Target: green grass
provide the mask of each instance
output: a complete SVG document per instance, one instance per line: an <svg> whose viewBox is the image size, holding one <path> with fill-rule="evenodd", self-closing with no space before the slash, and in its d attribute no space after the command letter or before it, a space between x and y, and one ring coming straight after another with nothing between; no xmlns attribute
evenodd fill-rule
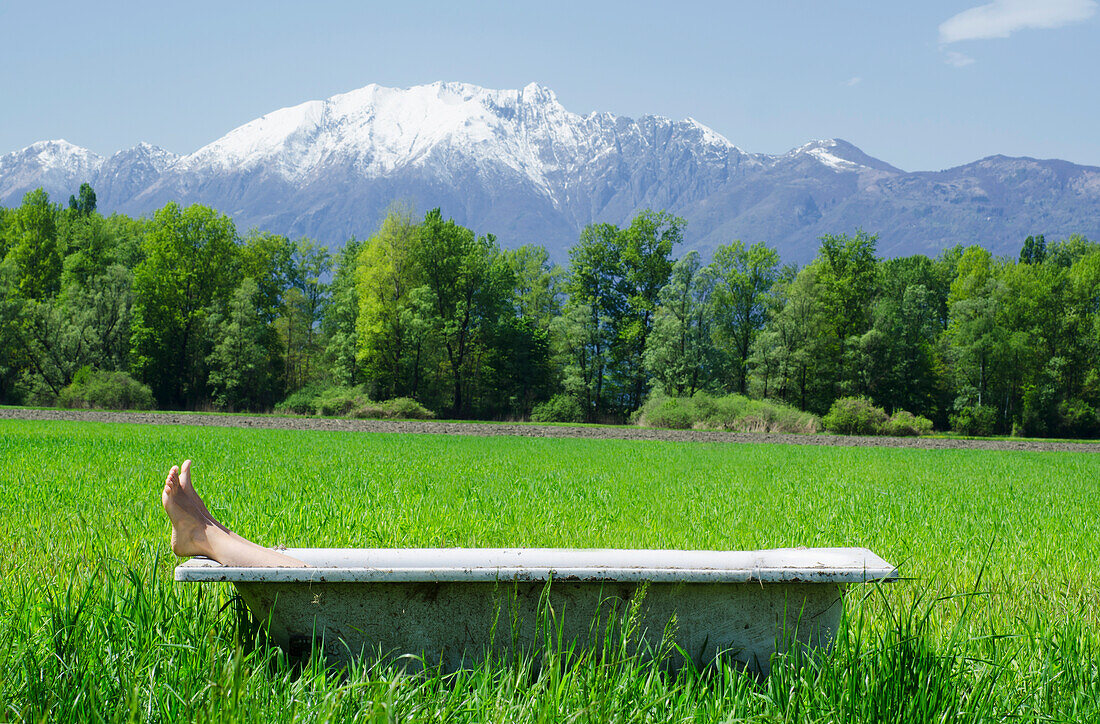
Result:
<svg viewBox="0 0 1100 724"><path fill-rule="evenodd" d="M554 721L1086 721L1100 717L1100 454L1040 453L281 431L0 420L0 719L291 720ZM628 656L580 657L533 672L533 661L486 666L451 677L407 675L369 662L351 672L293 668L274 649L243 647L231 587L172 583L167 522L158 504L166 467L193 457L196 481L215 514L240 533L264 543L304 546L508 546L728 548L864 545L900 567L909 580L879 589L855 588L848 597L848 622L834 651L822 660L785 660L765 683L726 669L669 676Z"/></svg>
<svg viewBox="0 0 1100 724"><path fill-rule="evenodd" d="M1100 439L1090 438L1068 438L1046 437L1031 437L1004 435L994 435L986 436L964 435L957 433L946 431L944 432L936 432L925 437L933 439L982 440L1048 443L1100 444Z"/></svg>

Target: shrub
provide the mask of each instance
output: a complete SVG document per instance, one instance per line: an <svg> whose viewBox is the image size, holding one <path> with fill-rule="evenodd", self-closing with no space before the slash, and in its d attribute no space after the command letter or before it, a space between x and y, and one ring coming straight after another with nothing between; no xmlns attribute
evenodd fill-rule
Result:
<svg viewBox="0 0 1100 724"><path fill-rule="evenodd" d="M821 428L821 421L814 415L783 404L762 400L757 400L741 397L744 402L739 418L730 422L728 417L723 424L724 429L746 432L776 432L802 434L816 434ZM724 398L720 398L719 402L729 400L732 396Z"/></svg>
<svg viewBox="0 0 1100 724"><path fill-rule="evenodd" d="M400 397L389 400L383 403L389 413L389 417L401 419L431 419L435 417L435 414L413 399L405 397Z"/></svg>
<svg viewBox="0 0 1100 724"><path fill-rule="evenodd" d="M274 406L276 412L288 414L311 415L317 414L316 400L322 388L315 386L307 386L293 393L283 401Z"/></svg>
<svg viewBox="0 0 1100 724"><path fill-rule="evenodd" d="M531 420L537 422L579 423L585 419L582 407L579 402L574 396L565 394L557 394L546 401L535 405L531 414Z"/></svg>
<svg viewBox="0 0 1100 724"><path fill-rule="evenodd" d="M1085 438L1096 437L1100 432L1100 416L1095 409L1082 400L1063 401L1057 408L1060 431L1068 437Z"/></svg>
<svg viewBox="0 0 1100 724"><path fill-rule="evenodd" d="M71 409L87 408L88 404L83 395L83 388L78 388L75 384L71 384L61 390L56 399L56 403L60 408Z"/></svg>
<svg viewBox="0 0 1100 724"><path fill-rule="evenodd" d="M347 416L358 419L383 419L387 417L385 408L379 403L368 400L357 405L347 413Z"/></svg>
<svg viewBox="0 0 1100 724"><path fill-rule="evenodd" d="M742 432L811 434L819 431L820 423L817 417L784 404L768 400L755 400L736 394L717 397L701 391L689 398L677 398L654 395L635 413L634 419L640 426L679 429L722 430Z"/></svg>
<svg viewBox="0 0 1100 724"><path fill-rule="evenodd" d="M153 407L153 396L149 387L135 380L125 372L96 371L83 367L74 377L73 383L63 389L58 398L58 405L67 408L86 408L120 410L147 410Z"/></svg>
<svg viewBox="0 0 1100 724"><path fill-rule="evenodd" d="M876 435L883 434L883 430L889 418L883 409L876 406L867 398L859 397L844 397L836 400L823 420L826 430L833 433L859 435Z"/></svg>
<svg viewBox="0 0 1100 724"><path fill-rule="evenodd" d="M367 400L359 404L349 413L351 417L361 419L429 419L434 418L434 414L415 401L409 398L396 398L383 402L375 402Z"/></svg>
<svg viewBox="0 0 1100 724"><path fill-rule="evenodd" d="M363 387L328 387L309 386L294 393L276 406L276 411L288 413L329 416L348 416L361 419L433 419L435 414L410 398L396 398L383 402L372 401Z"/></svg>
<svg viewBox="0 0 1100 724"><path fill-rule="evenodd" d="M924 417L915 415L905 410L897 410L882 427L882 434L890 436L917 436L931 434L933 427L931 420Z"/></svg>
<svg viewBox="0 0 1100 724"><path fill-rule="evenodd" d="M693 402L693 398L662 397L651 398L641 409L637 419L639 425L647 427L655 427L671 429L691 429L699 419L699 411Z"/></svg>
<svg viewBox="0 0 1100 724"><path fill-rule="evenodd" d="M961 435L982 436L988 436L993 434L995 428L997 412L992 406L980 405L982 406L965 406L958 408L957 413L950 417L950 423L953 430Z"/></svg>
<svg viewBox="0 0 1100 724"><path fill-rule="evenodd" d="M371 401L362 389L358 387L331 387L321 391L315 399L315 407L317 414L325 416L342 416L349 415L352 411L369 405Z"/></svg>

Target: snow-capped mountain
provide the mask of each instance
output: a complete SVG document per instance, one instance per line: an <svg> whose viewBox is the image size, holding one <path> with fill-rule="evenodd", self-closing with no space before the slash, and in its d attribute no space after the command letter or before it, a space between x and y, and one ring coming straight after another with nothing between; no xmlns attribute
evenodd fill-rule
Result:
<svg viewBox="0 0 1100 724"><path fill-rule="evenodd" d="M687 244L704 252L732 239L772 242L789 261L805 261L814 255L820 234L850 232L858 226L880 234L880 251L892 255L934 251L950 244L978 242L996 250L1015 250L1026 233L1100 235L1100 170L1062 162L996 157L938 173L906 173L841 140L814 141L778 156L747 153L699 121L644 116L635 120L606 113L576 114L565 109L551 90L533 83L520 90L491 90L464 83L437 83L405 89L372 86L269 113L182 157L144 143L107 159L63 141L42 142L0 158L0 203L16 205L24 192L40 185L61 202L85 180L94 184L102 210L144 215L170 201L209 204L232 216L242 231L256 227L296 236L306 235L336 246L350 236L367 237L393 201L409 203L421 212L440 205L445 214L478 231L495 233L505 246L540 242L561 260L585 224L602 221L624 224L642 207L665 209L688 218Z"/></svg>
<svg viewBox="0 0 1100 724"><path fill-rule="evenodd" d="M63 140L37 142L24 149L0 156L0 203L7 205L17 205L23 193L41 186L56 200L75 192L83 181L94 179L103 163L101 156Z"/></svg>
<svg viewBox="0 0 1100 724"><path fill-rule="evenodd" d="M145 143L141 143L137 146L117 153L105 160L99 168L94 186L99 204L110 209L118 208L156 182L164 172L179 160L179 156L164 149Z"/></svg>

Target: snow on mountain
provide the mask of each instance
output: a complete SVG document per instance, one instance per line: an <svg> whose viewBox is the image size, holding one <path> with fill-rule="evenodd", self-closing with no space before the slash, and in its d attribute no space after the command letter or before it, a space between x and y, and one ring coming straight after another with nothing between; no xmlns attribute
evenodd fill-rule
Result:
<svg viewBox="0 0 1100 724"><path fill-rule="evenodd" d="M469 84L439 82L401 90L372 85L354 91L276 111L246 124L174 163L155 181L119 208L138 214L171 200L207 202L233 215L241 227L259 226L334 240L364 234L364 217L374 222L393 200L407 201L421 209L439 205L460 222L494 230L504 240L535 241L558 247L593 219L618 221L642 205L670 207L704 198L711 188L759 161L698 121L645 116L636 121L606 113L576 114L565 109L551 90L535 83L518 90L490 90Z"/></svg>
<svg viewBox="0 0 1100 724"><path fill-rule="evenodd" d="M880 160L869 156L855 146L841 139L813 140L776 158L774 163L810 158L834 172L858 172L877 171L889 174L900 174L905 172Z"/></svg>
<svg viewBox="0 0 1100 724"><path fill-rule="evenodd" d="M395 89L372 85L322 101L312 101L273 112L246 124L181 160L176 170L204 177L235 171L275 173L289 183L301 186L328 167L348 165L363 179L379 178L403 169L429 166L436 155L460 156L506 167L548 196L555 199L564 174L573 173L609 152L619 119L607 114L576 115L563 108L551 90L533 83L520 90L490 90L469 84L439 82L407 89ZM721 153L737 149L719 134L689 118L680 124L699 146Z"/></svg>
<svg viewBox="0 0 1100 724"><path fill-rule="evenodd" d="M93 185L97 193L97 201L101 208L117 209L159 179L161 175L178 161L178 155L156 146L143 142L132 148L118 152L103 162L99 169Z"/></svg>
<svg viewBox="0 0 1100 724"><path fill-rule="evenodd" d="M836 141L818 140L806 144L788 153L787 157L796 158L803 155L809 155L824 165L835 171L855 171L861 169L861 164L847 159L835 154L833 150L836 146Z"/></svg>
<svg viewBox="0 0 1100 724"><path fill-rule="evenodd" d="M1100 170L1064 162L996 157L937 173L906 173L840 139L813 141L779 156L746 153L720 134L690 117L680 121L649 115L633 119L602 112L579 115L564 108L550 89L533 83L517 90L492 90L465 83L439 82L400 90L375 85L268 113L183 157L145 143L105 158L63 141L43 142L0 157L0 204L16 205L26 191L42 185L59 202L86 180L94 184L102 210L144 215L171 201L209 204L232 216L239 229L262 228L294 236L307 235L333 245L370 234L393 201L409 203L421 212L437 206L458 222L496 235L506 247L539 242L561 261L585 224L601 221L624 224L642 208L666 209L688 218L687 245L707 253L718 244L738 239L773 243L789 261L806 261L814 254L820 234L850 232L858 226L881 235L880 250L889 254L928 252L959 242L1014 249L1026 233L1068 234L1074 231L1100 237Z"/></svg>
<svg viewBox="0 0 1100 724"><path fill-rule="evenodd" d="M0 160L0 169L9 158L15 157L23 162L32 162L44 167L53 168L75 174L93 172L99 168L103 161L102 157L88 150L70 143L62 139L34 143L18 154L10 154Z"/></svg>
<svg viewBox="0 0 1100 724"><path fill-rule="evenodd" d="M41 186L53 197L63 197L67 199L69 194L75 192L81 182L94 178L103 162L102 157L86 149L61 139L34 143L27 148L0 156L0 200L9 205L18 203L26 192Z"/></svg>

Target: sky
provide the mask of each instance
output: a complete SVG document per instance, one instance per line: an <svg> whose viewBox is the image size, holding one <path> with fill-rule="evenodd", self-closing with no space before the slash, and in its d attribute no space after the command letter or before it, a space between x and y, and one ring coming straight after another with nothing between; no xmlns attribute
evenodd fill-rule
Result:
<svg viewBox="0 0 1100 724"><path fill-rule="evenodd" d="M187 154L271 110L352 90L373 83L401 88L440 80L469 82L489 88L518 88L535 81L551 88L569 111L696 118L747 151L780 154L813 139L841 138L906 171L939 170L995 154L1056 158L1100 167L1100 16L1096 0L894 1L654 2L426 2L403 0L399 3L239 1L61 3L0 0L0 154L59 137L104 155L144 142Z"/></svg>

